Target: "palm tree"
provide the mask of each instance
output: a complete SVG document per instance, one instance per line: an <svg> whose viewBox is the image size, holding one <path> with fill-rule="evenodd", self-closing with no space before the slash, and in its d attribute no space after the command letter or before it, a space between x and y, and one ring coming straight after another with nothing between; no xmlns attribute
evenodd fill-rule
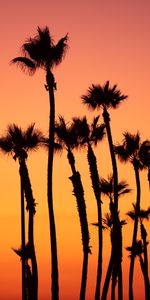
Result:
<svg viewBox="0 0 150 300"><path fill-rule="evenodd" d="M148 300L150 295L149 292L149 284L150 286L148 271L148 254L147 247L148 243L147 238L147 232L145 227L143 223L143 220L148 220L150 216L150 208L146 209L140 209L138 216L139 216L140 224L141 241L142 251L140 254L140 261L141 269L143 274L145 287L145 299ZM133 204L134 210L129 211L127 214L132 220L135 220L136 214L135 206ZM132 250L135 256L136 252L136 248L134 249L131 248L133 247L128 247L127 250ZM141 256L143 252L144 258L143 260Z"/></svg>
<svg viewBox="0 0 150 300"><path fill-rule="evenodd" d="M112 87L110 87L109 82L108 80L103 86L99 85L96 85L92 84L92 85L88 90L86 95L82 95L82 102L88 106L88 108L93 110L98 109L102 109L103 111L103 115L104 121L106 128L107 136L109 144L110 152L112 163L114 182L114 201L117 209L118 205L118 193L117 189L118 181L117 166L115 156L111 131L110 124L110 117L108 111L109 107L114 109L118 107L121 102L125 100L127 96L122 94L117 88L117 84Z"/></svg>
<svg viewBox="0 0 150 300"><path fill-rule="evenodd" d="M150 146L150 141L147 140L143 142L141 142L140 135L138 131L136 134L132 134L128 132L126 132L122 135L124 136L122 144L117 144L119 145L115 146L115 151L119 158L121 162L127 162L129 161L132 165L134 169L136 182L136 202L135 207L136 213L134 223L134 227L132 241L132 249L134 249L136 245L138 226L138 225L140 206L141 191L140 180L139 171L143 169L149 168ZM129 276L129 300L133 300L134 296L133 295L133 281L134 267L135 257L133 252L131 255L130 267Z"/></svg>
<svg viewBox="0 0 150 300"><path fill-rule="evenodd" d="M75 161L75 159L72 150L78 142L78 135L77 131L74 130L74 126L72 124L70 125L65 123L65 121L63 117L59 117L59 122L56 122L55 126L56 138L56 142L58 142L67 152L67 157L71 168L72 174L73 175L68 178L71 180L73 187L73 194L76 198L77 203L77 207L79 215L81 230L83 249L83 260L82 275L80 293L80 300L85 300L86 288L87 277L88 263L88 256L91 251L90 252L89 241L89 234L87 217L86 210L86 206L84 196L84 192L81 180L80 173L76 170Z"/></svg>
<svg viewBox="0 0 150 300"><path fill-rule="evenodd" d="M33 288L32 299L37 300L38 296L38 277L37 264L34 245L34 223L35 205L35 201L33 197L32 189L27 167L26 162L28 155L28 151L37 149L39 145L43 138L42 133L38 130L34 128L34 123L25 130L23 130L14 124L8 126L7 132L6 136L0 138L0 148L4 153L12 155L14 160L18 159L19 165L19 170L21 181L21 223L22 227L21 234L21 239L22 243L21 247L24 252L25 246L25 239L24 206L24 196L25 194L27 205L27 209L29 212L28 237L28 241L31 253L32 272L33 278ZM25 290L25 260L23 255L22 257L22 299L26 299Z"/></svg>
<svg viewBox="0 0 150 300"><path fill-rule="evenodd" d="M49 140L48 163L48 208L49 212L50 232L52 263L52 300L58 300L59 298L58 270L57 244L56 234L56 230L54 214L53 203L53 194L52 189L53 183L52 183L54 147L54 134L55 112L55 103L54 90L56 90L56 84L55 79L53 73L53 67L57 66L63 59L66 52L68 35L60 39L56 45L54 43L47 26L42 29L39 26L37 29L38 34L34 37L27 40L22 46L22 51L24 56L14 58L11 62L20 66L23 70L28 71L30 75L34 74L38 68L44 69L46 76L46 82L45 87L49 94L50 111L49 122Z"/></svg>
<svg viewBox="0 0 150 300"><path fill-rule="evenodd" d="M114 208L113 196L115 195L113 194L114 188L114 182L113 175L109 175L107 179L101 178L100 180L101 190L102 194L107 196L108 197L110 202L109 205L110 211L110 215L105 218L104 220L104 224L105 226L107 222L107 227L111 228L111 243L112 245L111 250L111 254L109 263L103 288L102 296L102 300L106 299L108 291L110 280L112 274L112 299L116 298L115 297L115 289L118 272L120 272L120 275L118 279L118 292L119 294L120 292L122 296L122 291L119 290L123 290L122 283L122 270L116 270L122 267L121 266L120 262L122 261L122 227L125 223L126 224L124 220L122 221L119 220L118 214L116 214L116 210ZM129 193L131 190L126 182L126 181L121 180L118 184L118 198L119 198L124 195ZM118 244L118 248L114 247L114 244ZM119 296L118 294L118 299L120 299ZM116 250L117 249L117 252L115 252Z"/></svg>
<svg viewBox="0 0 150 300"><path fill-rule="evenodd" d="M110 152L112 164L114 183L114 210L116 210L115 214L117 215L118 213L118 193L117 189L118 183L118 176L116 160L113 146L113 142L112 137L110 125L110 117L108 111L109 108L117 108L121 102L127 98L127 96L122 94L117 88L117 85L115 85L111 88L109 84L108 80L103 86L99 85L94 85L94 84L88 89L87 94L81 97L84 105L85 103L89 108L93 110L98 109L102 109L103 111L103 116L106 129ZM120 298L121 300L123 296L121 295L122 289L121 287L120 290ZM114 243L114 252L118 251L116 250L118 249L115 250L116 245ZM114 227L114 233L116 229ZM120 220L119 223L117 224L120 224ZM121 273L120 276L121 278ZM121 265L121 261L120 264Z"/></svg>
<svg viewBox="0 0 150 300"><path fill-rule="evenodd" d="M92 145L96 146L98 142L102 140L105 134L105 125L103 124L99 125L98 123L99 119L99 116L96 117L95 116L90 126L88 123L86 116L82 117L84 118L73 118L73 122L74 130L77 131L78 136L80 137L79 142L79 147L83 147L87 146L88 150L87 151L87 157L88 161L91 180L97 206L98 230L98 245L99 243L98 252L97 277L96 284L95 296L95 300L99 300L100 298L100 288L102 273L102 243L103 245L102 236L102 220L101 195L101 191L99 181L99 177L97 165L96 157L93 150Z"/></svg>

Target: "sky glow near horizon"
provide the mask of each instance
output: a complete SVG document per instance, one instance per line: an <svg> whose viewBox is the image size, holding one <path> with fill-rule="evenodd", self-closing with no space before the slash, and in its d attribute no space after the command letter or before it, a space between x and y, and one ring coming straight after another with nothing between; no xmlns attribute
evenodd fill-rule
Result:
<svg viewBox="0 0 150 300"><path fill-rule="evenodd" d="M101 111L90 112L81 104L81 95L85 93L91 84L103 83L110 79L110 85L117 84L118 88L129 97L117 110L110 112L112 131L114 143L121 142L123 132L127 130L133 133L140 132L142 140L149 138L149 127L150 95L149 83L150 77L150 2L146 0L142 1L118 0L58 1L50 2L45 0L41 1L30 1L22 2L15 0L11 2L7 0L1 4L0 16L1 38L1 84L0 93L1 105L0 134L4 134L8 124L15 123L24 128L33 122L47 135L48 129L49 106L48 97L44 87L45 80L43 71L39 71L31 77L23 73L20 69L10 65L10 60L20 54L20 47L29 36L33 37L36 33L37 26L43 27L47 24L55 42L69 32L68 50L65 59L54 71L58 89L55 93L56 105L56 116L63 115L68 122L73 117L87 115L90 120ZM71 173L64 150L64 154L55 157L54 166L54 204L56 222L60 275L60 300L74 300L78 299L81 278L82 250L80 229L75 200L72 194L72 187L68 178ZM1 199L0 222L1 229L0 240L0 298L4 300L19 300L21 295L21 263L11 248L20 246L20 191L18 169L18 164L10 157L0 154L0 165ZM35 244L39 269L39 300L50 300L50 263L49 240L46 188L47 154L43 149L36 153L32 153L29 157L28 164L35 199L38 204L35 219ZM87 292L86 300L93 300L95 286L97 255L97 231L90 224L96 221L96 205L91 186L86 158L86 150L79 152L75 152L77 166L82 176L85 193L92 249L92 254L89 259L89 266ZM118 163L119 179L126 179L133 190L129 197L124 196L119 202L121 218L126 218L125 213L131 209L136 196L134 174L131 166ZM97 158L100 175L105 178L111 171L108 145L106 139L103 143L99 144L95 151ZM145 208L149 206L149 195L146 172L142 172L141 176L142 190L141 206ZM135 277L135 300L141 300L143 283L137 259ZM104 276L106 271L110 253L109 232L104 232L104 240ZM131 243L132 224L131 222L123 228L124 248ZM123 262L125 287L128 283L128 274L129 262L128 253L124 251ZM108 211L108 200L104 198L103 212ZM124 300L128 300L128 291L124 287ZM138 291L139 284L142 288Z"/></svg>

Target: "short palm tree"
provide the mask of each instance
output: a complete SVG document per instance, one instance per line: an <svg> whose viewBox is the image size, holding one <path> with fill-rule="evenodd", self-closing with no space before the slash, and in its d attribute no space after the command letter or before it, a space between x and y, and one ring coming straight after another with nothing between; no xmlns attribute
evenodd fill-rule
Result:
<svg viewBox="0 0 150 300"><path fill-rule="evenodd" d="M40 143L42 142L43 137L42 133L38 130L34 128L34 124L33 124L23 131L21 128L14 124L8 126L7 132L6 136L0 138L0 148L4 153L8 154L12 154L13 158L18 160L19 164L19 170L21 181L21 223L22 227L21 234L21 239L22 243L21 248L25 250L25 239L24 206L24 194L26 199L27 205L27 209L29 212L28 238L28 242L30 247L33 279L33 287L32 299L37 300L38 296L38 277L37 264L34 245L34 223L35 205L35 201L33 197L31 185L27 167L26 162L28 155L28 151L34 150L38 148ZM25 291L25 260L23 255L22 257L22 298L26 300Z"/></svg>
<svg viewBox="0 0 150 300"><path fill-rule="evenodd" d="M69 177L72 183L73 187L73 194L76 198L77 203L77 207L79 215L81 230L83 249L83 256L84 254L83 261L82 276L80 294L80 300L84 300L85 299L86 289L87 275L88 265L88 256L90 252L89 241L89 234L87 217L86 210L86 206L84 196L84 192L81 180L80 174L76 169L75 162L75 158L72 151L75 146L78 142L78 140L77 142L78 136L77 131L75 131L73 126L65 123L65 121L63 117L59 117L59 122L56 122L55 126L56 140L67 152L67 157L71 168L72 174L73 175Z"/></svg>
<svg viewBox="0 0 150 300"><path fill-rule="evenodd" d="M141 189L139 171L148 168L149 170L150 145L150 141L148 140L141 142L140 135L138 131L136 134L132 134L128 132L126 132L122 135L124 136L122 144L117 144L119 145L115 146L115 151L119 158L121 162L127 162L129 161L132 165L134 169L136 182L136 189L137 191L135 208L136 212L134 223L134 226L132 242L132 249L134 249L136 244L138 227L139 213L140 209ZM131 255L130 267L129 276L129 300L133 300L134 296L133 295L133 281L134 267L135 257L133 253Z"/></svg>
<svg viewBox="0 0 150 300"><path fill-rule="evenodd" d="M107 179L101 178L100 180L101 190L102 194L107 196L109 199L110 214L108 215L107 213L107 218L104 219L104 227L107 223L107 227L111 228L111 255L104 283L102 295L102 300L106 299L108 291L110 280L112 274L112 299L116 298L115 297L115 289L117 277L118 277L118 291L122 296L122 291L119 290L123 290L122 281L122 269L121 265L122 257L122 227L125 223L125 221L120 221L115 209L114 208L113 196L115 195L113 194L114 188L114 182L113 175L109 175ZM126 182L126 181L121 180L118 184L118 198L119 198L124 195L129 193L131 190ZM120 275L119 277L119 273L120 271Z"/></svg>
<svg viewBox="0 0 150 300"><path fill-rule="evenodd" d="M46 82L45 87L49 94L50 111L49 122L49 140L48 163L48 207L49 211L50 233L51 244L52 264L52 299L55 300L59 299L58 269L57 245L56 234L56 230L54 214L53 203L52 182L53 166L54 144L54 134L55 112L55 102L54 91L56 88L56 84L55 79L53 73L53 67L57 66L62 60L66 52L68 35L67 35L59 40L57 44L55 45L51 35L47 26L42 29L39 26L37 29L38 32L36 36L27 40L22 46L23 56L14 58L11 62L20 66L23 70L27 70L30 75L34 74L36 70L40 68L45 70L46 76Z"/></svg>
<svg viewBox="0 0 150 300"><path fill-rule="evenodd" d="M87 146L87 157L88 161L91 180L97 206L98 230L98 245L99 243L98 252L97 277L96 284L95 296L95 300L99 300L100 298L100 288L102 273L102 243L103 245L102 236L102 220L101 195L101 191L99 181L99 177L96 157L93 150L93 145L96 146L99 141L103 140L103 139L105 135L105 125L103 124L98 124L99 118L99 116L95 117L90 125L88 123L86 116L82 117L84 118L73 118L73 122L74 130L77 131L79 137L79 147L83 147Z"/></svg>

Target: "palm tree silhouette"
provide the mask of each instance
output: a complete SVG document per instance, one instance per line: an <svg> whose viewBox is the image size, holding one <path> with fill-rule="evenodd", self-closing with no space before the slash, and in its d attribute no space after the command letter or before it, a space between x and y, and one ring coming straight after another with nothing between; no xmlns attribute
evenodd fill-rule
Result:
<svg viewBox="0 0 150 300"><path fill-rule="evenodd" d="M101 178L100 180L101 190L102 194L107 196L108 197L110 202L109 204L110 212L103 221L104 226L107 225L111 230L111 254L109 263L104 283L102 295L102 300L106 299L108 291L110 280L112 274L112 299L116 298L115 297L115 289L117 277L117 273L116 268L117 268L121 267L120 262L121 260L122 262L122 227L125 223L126 224L124 220L120 221L117 213L117 216L116 214L116 210L114 210L114 204L113 200L114 194L114 181L113 176L112 174L108 176L108 179ZM118 184L118 198L119 198L124 195L129 193L131 190L126 182L126 181L121 180ZM122 270L120 270L120 276L119 280L122 282L118 282L118 293L124 294L123 293L122 278L121 273L122 275ZM118 247L117 252L115 252L114 244L118 244ZM116 229L114 232L114 228ZM122 289L121 293L120 289ZM118 294L118 298L119 300L119 296Z"/></svg>
<svg viewBox="0 0 150 300"><path fill-rule="evenodd" d="M63 117L59 117L59 122L56 122L55 126L56 138L56 142L58 142L67 152L67 157L71 168L72 174L73 175L68 178L71 180L73 187L73 194L76 198L77 203L77 207L79 215L81 230L83 249L83 256L84 254L83 260L82 275L80 293L80 300L84 300L85 299L86 289L87 275L88 267L88 256L91 251L90 252L89 241L89 234L87 216L86 212L86 208L84 196L84 192L81 180L80 173L76 170L75 163L75 159L72 150L78 143L78 135L77 131L74 130L74 126L72 124L70 125L65 123L65 121Z"/></svg>
<svg viewBox="0 0 150 300"><path fill-rule="evenodd" d="M146 209L140 209L139 214L138 212L140 226L141 240L140 239L141 247L141 251L139 256L141 268L143 275L144 279L145 291L145 299L148 300L150 296L149 286L150 286L148 271L148 254L147 247L148 243L147 238L147 232L145 227L143 223L144 220L149 220L150 214L150 208ZM136 216L136 212L135 207L133 204L134 210L127 212L127 215L134 221ZM136 245L134 250L132 247L127 247L127 250L132 251L136 257L137 251L137 245ZM142 252L144 256L144 259L142 259ZM138 243L137 240L136 243Z"/></svg>
<svg viewBox="0 0 150 300"><path fill-rule="evenodd" d="M103 86L99 85L95 85L93 84L88 90L86 95L82 95L81 99L82 97L83 104L86 104L89 108L93 110L98 109L102 109L103 111L103 115L104 121L106 128L107 135L109 146L112 164L114 183L114 210L116 210L115 215L116 213L116 217L118 213L118 192L117 188L118 184L118 176L116 160L114 150L112 137L110 125L110 117L108 111L109 108L117 108L121 102L125 100L127 96L122 94L117 88L117 84L110 88L109 81L107 81ZM123 295L121 294L122 290L122 286L118 289L120 290L120 294L119 299L122 299ZM119 219L119 215L118 217L118 225L113 225L118 227L120 223ZM115 251L116 244L114 244L114 253L116 253L117 249ZM121 271L121 261L120 263L120 273ZM118 228L114 228L114 233L116 229ZM121 278L121 272L119 276ZM121 282L120 278L119 282Z"/></svg>
<svg viewBox="0 0 150 300"><path fill-rule="evenodd" d="M150 141L147 140L143 142L141 142L140 135L138 131L136 134L132 134L128 132L126 132L122 135L124 136L122 144L117 144L119 145L115 146L115 151L119 158L121 162L127 162L129 161L132 165L134 169L136 182L136 189L137 191L135 209L136 211L134 223L134 227L132 241L132 249L134 249L136 245L138 227L138 223L140 207L141 190L140 181L139 171L143 169L149 168L150 146ZM133 252L131 255L130 267L129 276L129 300L133 300L134 297L133 292L133 281L134 267L135 257Z"/></svg>
<svg viewBox="0 0 150 300"><path fill-rule="evenodd" d="M88 161L91 180L97 206L98 230L98 245L99 243L98 252L97 277L96 284L95 296L95 300L99 300L100 296L100 288L102 273L102 243L103 245L102 236L102 218L101 197L101 191L99 181L99 177L97 165L96 157L93 150L92 145L96 146L98 142L102 140L104 138L105 132L105 125L103 124L99 125L98 123L99 119L99 116L95 117L90 125L88 123L86 116L82 117L84 118L73 118L73 122L74 130L77 131L77 135L80 137L79 142L79 147L83 147L87 146L88 149L87 156Z"/></svg>
<svg viewBox="0 0 150 300"><path fill-rule="evenodd" d="M14 58L11 62L20 66L23 70L28 71L31 76L38 68L44 69L46 76L46 82L45 87L49 94L50 109L49 126L49 140L48 163L48 206L49 212L50 232L52 263L52 299L55 300L59 299L58 269L57 245L56 232L53 204L52 181L53 167L54 145L54 134L55 112L55 103L54 90L56 90L56 84L54 76L52 71L54 67L58 65L63 59L66 52L68 35L60 39L56 45L54 43L47 26L42 29L39 27L37 28L38 34L34 37L29 39L23 44L22 49L24 56Z"/></svg>
<svg viewBox="0 0 150 300"><path fill-rule="evenodd" d="M43 137L42 133L38 130L34 128L34 124L30 125L26 130L22 130L21 128L14 124L8 126L7 132L6 136L0 138L0 148L4 153L12 155L14 160L18 159L19 165L19 170L21 181L21 241L22 245L21 246L23 252L25 248L25 229L24 195L26 199L27 204L26 208L29 213L28 236L28 241L31 253L32 272L33 282L33 286L32 299L37 300L38 296L38 275L37 264L34 245L34 223L35 205L35 201L33 197L31 185L27 167L26 162L28 155L28 151L34 150L38 148L41 141L42 141ZM22 299L26 299L25 288L25 259L22 255Z"/></svg>
<svg viewBox="0 0 150 300"><path fill-rule="evenodd" d="M110 152L112 163L114 182L114 201L117 209L118 205L118 193L117 189L118 181L117 166L115 156L111 131L110 124L110 117L108 111L109 107L114 109L118 107L121 102L125 100L127 96L122 94L117 88L117 85L115 85L111 88L108 80L104 85L105 86L98 85L94 85L94 84L88 89L87 94L82 96L82 100L83 104L86 104L89 108L93 110L98 109L102 109L103 111L103 115L104 121L106 128L107 136L109 144Z"/></svg>

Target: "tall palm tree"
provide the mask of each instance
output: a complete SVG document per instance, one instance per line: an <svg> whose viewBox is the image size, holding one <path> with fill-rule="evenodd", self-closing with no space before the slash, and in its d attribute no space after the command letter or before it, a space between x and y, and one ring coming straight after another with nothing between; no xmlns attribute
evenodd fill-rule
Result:
<svg viewBox="0 0 150 300"><path fill-rule="evenodd" d="M89 109L93 110L98 109L102 109L103 113L104 122L106 127L107 137L108 139L111 158L113 171L114 183L114 201L117 209L118 205L118 190L117 192L118 179L117 166L115 156L111 131L110 124L110 117L108 111L111 108L116 109L119 105L119 104L127 98L127 96L122 94L117 88L117 84L112 87L110 87L109 82L108 80L103 86L99 85L95 85L93 83L92 85L88 90L86 95L82 95L82 100L83 104L87 105Z"/></svg>
<svg viewBox="0 0 150 300"><path fill-rule="evenodd" d="M34 128L34 123L25 130L23 130L15 124L8 126L7 133L5 136L0 138L0 148L4 153L12 155L14 160L18 159L19 165L19 170L21 181L21 226L22 224L21 237L22 244L21 246L23 253L25 248L25 239L24 206L24 194L26 199L27 205L26 207L29 212L28 237L28 241L31 253L32 275L33 280L32 295L32 299L37 300L38 296L38 274L36 257L34 245L34 223L35 205L35 201L33 197L32 189L27 167L26 162L28 155L28 151L34 150L38 148L43 138L42 133L38 130ZM22 255L22 298L26 300L25 289L25 259Z"/></svg>
<svg viewBox="0 0 150 300"><path fill-rule="evenodd" d="M73 175L68 178L71 180L73 187L73 194L76 198L77 203L77 207L79 215L81 230L83 249L83 260L82 275L80 293L80 300L85 300L86 288L87 277L88 265L88 256L91 251L90 252L89 241L89 234L87 217L86 210L86 206L84 196L84 192L81 180L80 174L76 169L75 162L75 158L72 151L75 146L78 143L77 138L78 140L78 135L77 131L74 130L74 126L65 123L65 121L63 117L59 117L59 122L56 122L55 126L56 138L56 142L60 143L60 144L67 152L67 157L71 168L72 174Z"/></svg>
<svg viewBox="0 0 150 300"><path fill-rule="evenodd" d="M132 165L134 169L136 182L136 202L135 207L136 213L134 223L133 235L132 240L132 249L134 249L136 245L138 227L139 213L140 209L141 191L140 178L139 171L143 169L149 168L150 146L150 141L148 140L141 142L140 135L138 131L136 134L132 134L126 131L123 135L123 140L122 144L117 144L119 145L115 146L115 151L119 158L121 162L127 162L129 161ZM130 267L129 276L129 300L133 300L134 299L133 290L133 281L134 267L135 257L133 252L131 255Z"/></svg>
<svg viewBox="0 0 150 300"><path fill-rule="evenodd" d="M98 254L97 275L96 285L95 296L95 300L99 300L100 298L100 289L102 273L102 243L103 245L102 236L102 213L101 202L102 204L101 197L101 190L99 182L99 176L98 172L96 156L95 155L92 146L95 145L104 138L105 132L105 125L103 124L98 124L99 118L99 116L95 117L90 125L88 123L86 116L82 117L84 118L73 118L73 122L74 130L77 131L78 136L80 137L79 142L79 147L83 147L87 146L87 157L88 161L91 180L97 206L98 231Z"/></svg>
<svg viewBox="0 0 150 300"><path fill-rule="evenodd" d="M118 176L116 160L113 145L110 123L110 117L108 112L109 108L117 108L121 102L125 100L127 96L122 94L117 88L117 84L110 88L109 81L107 81L103 86L99 85L94 85L94 84L90 87L89 88L86 95L82 95L81 99L82 97L83 104L86 104L89 108L93 110L98 109L102 109L103 113L104 122L106 127L107 136L109 145L110 152L112 164L114 183L114 210L116 210L115 215L116 213L116 217L118 213L118 193L117 189L118 183ZM116 219L118 218L118 223L114 224L114 228L113 233L116 230L119 223L120 225L119 217L119 215ZM114 242L113 249L114 247L114 253L118 252L117 251L117 246ZM122 288L120 288L120 300L122 299L123 295L121 294L122 292ZM120 271L121 269L121 261L120 263ZM119 276L121 277L121 273Z"/></svg>
<svg viewBox="0 0 150 300"><path fill-rule="evenodd" d="M23 70L28 71L30 75L34 74L36 70L40 68L45 70L46 76L46 82L45 87L49 94L50 111L49 122L49 140L48 163L48 208L49 212L50 232L51 247L51 251L52 259L51 257L52 267L52 300L58 300L59 298L58 268L57 245L56 234L56 230L54 214L53 201L53 194L52 190L53 182L52 184L53 178L52 176L53 172L53 166L54 144L54 134L55 112L55 103L54 90L56 90L56 84L55 79L53 73L53 67L57 66L63 59L66 52L68 35L60 39L56 45L55 45L51 35L47 26L42 29L39 26L37 29L37 34L34 38L29 38L22 46L22 51L24 56L14 58L11 62L20 66Z"/></svg>
<svg viewBox="0 0 150 300"><path fill-rule="evenodd" d="M102 194L107 196L109 199L110 216L108 219L108 217L104 219L104 224L105 226L107 222L107 227L111 228L111 254L109 263L103 288L102 296L102 300L106 299L108 291L110 280L112 274L112 300L115 296L115 289L117 277L117 273L116 268L119 268L120 261L122 261L122 227L125 223L125 221L120 221L118 217L118 213L116 216L116 210L114 210L114 204L113 199L114 195L113 190L114 192L114 182L113 175L109 175L107 179L101 178L100 180L101 190ZM121 180L118 184L118 198L119 198L124 195L129 193L131 190L126 182L126 181ZM122 275L121 277L122 272L120 270L120 276L118 279L118 293L120 293L120 289L123 289L122 282ZM118 250L115 254L115 250L113 246L114 243L118 244ZM116 229L114 233L114 228ZM118 294L118 298L119 300L119 296Z"/></svg>

